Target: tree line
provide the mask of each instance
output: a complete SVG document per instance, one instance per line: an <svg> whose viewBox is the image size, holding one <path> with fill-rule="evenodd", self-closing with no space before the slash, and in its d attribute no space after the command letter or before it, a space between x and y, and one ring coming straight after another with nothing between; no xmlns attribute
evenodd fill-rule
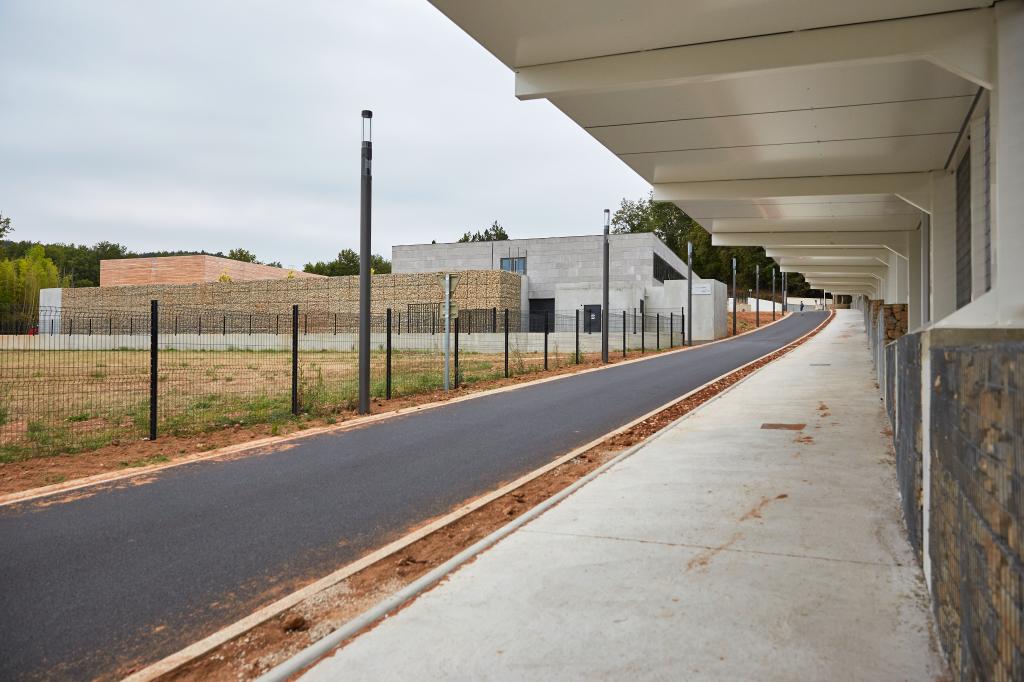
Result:
<svg viewBox="0 0 1024 682"><path fill-rule="evenodd" d="M693 270L703 278L720 280L731 287L732 277L732 257L737 261L737 288L741 296L755 290L756 268L760 266L761 298L769 298L771 291L771 273L774 268L778 277L778 267L774 260L766 256L763 247L725 247L712 245L710 233L674 204L654 201L652 194L637 200L623 199L611 219L612 233L652 232L685 262L688 241L693 243ZM788 293L792 296L810 296L812 291L802 275L790 272L787 276ZM777 283L777 293L781 297L781 278Z"/></svg>

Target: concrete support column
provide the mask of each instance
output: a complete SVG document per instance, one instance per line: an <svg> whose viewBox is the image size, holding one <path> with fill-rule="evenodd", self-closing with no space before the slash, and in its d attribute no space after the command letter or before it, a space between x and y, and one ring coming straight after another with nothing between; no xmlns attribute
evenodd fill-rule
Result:
<svg viewBox="0 0 1024 682"><path fill-rule="evenodd" d="M1024 269L1019 261L1024 251L1024 1L1013 0L996 3L997 65L996 86L992 94L991 122L993 195L992 230L993 286L999 299L996 324L1011 326L1024 325Z"/></svg>
<svg viewBox="0 0 1024 682"><path fill-rule="evenodd" d="M910 239L908 266L909 292L908 318L907 322L909 329L918 329L922 323L920 302L922 298L921 291L922 287L921 274L921 234L920 230L911 234Z"/></svg>
<svg viewBox="0 0 1024 682"><path fill-rule="evenodd" d="M932 320L931 311L931 214L923 213L918 237L919 247L919 254L920 295L917 300L919 307L920 324L926 324Z"/></svg>
<svg viewBox="0 0 1024 682"><path fill-rule="evenodd" d="M906 303L908 299L909 278L908 273L908 263L906 259L894 253L889 253L889 261L888 274L885 279L883 290L883 297L886 303Z"/></svg>
<svg viewBox="0 0 1024 682"><path fill-rule="evenodd" d="M938 171L932 174L933 193L933 211L931 221L931 256L930 260L931 320L936 321L955 312L955 181L952 174L942 171Z"/></svg>

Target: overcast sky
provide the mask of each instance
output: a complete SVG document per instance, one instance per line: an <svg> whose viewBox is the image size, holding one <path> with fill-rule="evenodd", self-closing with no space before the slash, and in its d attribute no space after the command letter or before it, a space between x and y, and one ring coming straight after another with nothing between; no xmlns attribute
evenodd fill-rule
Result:
<svg viewBox="0 0 1024 682"><path fill-rule="evenodd" d="M598 233L602 209L645 194L648 185L546 101L518 102L513 95L513 74L425 0L290 2L220 1L2 0L0 16L0 213L11 216L16 239L77 242L118 241L134 250L250 248L262 260L280 260L288 267L331 257L344 247L358 247L360 109L374 109L374 250L389 257L392 244L455 240L467 229L483 229L497 218L513 237Z"/></svg>

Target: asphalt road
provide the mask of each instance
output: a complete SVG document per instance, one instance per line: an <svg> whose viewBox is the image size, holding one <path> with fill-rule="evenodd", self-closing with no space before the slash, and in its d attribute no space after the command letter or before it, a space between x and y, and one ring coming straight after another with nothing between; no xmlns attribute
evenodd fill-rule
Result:
<svg viewBox="0 0 1024 682"><path fill-rule="evenodd" d="M217 630L295 588L332 571L466 499L487 492L743 364L798 338L824 320L824 312L799 313L766 329L724 342L397 417L346 432L308 437L283 451L231 460L199 462L169 469L143 483L102 488L46 499L47 505L29 503L0 508L0 679L111 677L129 661L153 662Z"/></svg>

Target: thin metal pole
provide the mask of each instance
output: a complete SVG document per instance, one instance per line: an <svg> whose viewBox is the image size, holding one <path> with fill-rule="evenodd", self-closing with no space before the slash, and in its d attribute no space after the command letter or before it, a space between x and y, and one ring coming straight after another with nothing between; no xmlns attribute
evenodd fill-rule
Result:
<svg viewBox="0 0 1024 682"><path fill-rule="evenodd" d="M509 378L509 311L507 307L504 311L504 374L505 378Z"/></svg>
<svg viewBox="0 0 1024 682"><path fill-rule="evenodd" d="M450 341L449 337L450 315L450 274L446 273L444 277L444 358L444 389L447 393L450 388Z"/></svg>
<svg viewBox="0 0 1024 682"><path fill-rule="evenodd" d="M673 348L674 320L674 312L670 312L669 337L670 335L669 342L669 349Z"/></svg>
<svg viewBox="0 0 1024 682"><path fill-rule="evenodd" d="M546 312L544 314L544 369L547 370L548 368L548 342L549 322L549 318Z"/></svg>
<svg viewBox="0 0 1024 682"><path fill-rule="evenodd" d="M732 257L732 287L733 309L733 326L732 333L734 337L737 332L737 301L736 278L736 258Z"/></svg>
<svg viewBox="0 0 1024 682"><path fill-rule="evenodd" d="M626 327L627 320L626 319L626 310L622 310L622 356L625 358L627 354Z"/></svg>
<svg viewBox="0 0 1024 682"><path fill-rule="evenodd" d="M660 312L656 314L656 350L660 350Z"/></svg>
<svg viewBox="0 0 1024 682"><path fill-rule="evenodd" d="M641 302L640 324L641 346L641 354L644 354L645 350L645 339L646 317L643 307L643 302Z"/></svg>
<svg viewBox="0 0 1024 682"><path fill-rule="evenodd" d="M151 441L157 439L158 392L158 361L159 323L158 300L151 300L150 319L150 403L149 426L149 437Z"/></svg>
<svg viewBox="0 0 1024 682"><path fill-rule="evenodd" d="M460 322L459 316L454 319L454 386L457 390L459 386L459 344Z"/></svg>
<svg viewBox="0 0 1024 682"><path fill-rule="evenodd" d="M775 321L776 317L776 276L775 269L773 266L772 271L772 321Z"/></svg>
<svg viewBox="0 0 1024 682"><path fill-rule="evenodd" d="M681 345L687 345L688 343L687 331L686 330L687 318L685 309L681 309L681 320L680 325L682 338Z"/></svg>
<svg viewBox="0 0 1024 682"><path fill-rule="evenodd" d="M386 399L390 400L392 392L392 309L387 307L386 316Z"/></svg>
<svg viewBox="0 0 1024 682"><path fill-rule="evenodd" d="M292 333L291 356L291 368L292 372L291 381L291 410L293 415L297 415L299 411L298 390L298 332L299 306L295 303L292 310Z"/></svg>
<svg viewBox="0 0 1024 682"><path fill-rule="evenodd" d="M575 344L575 363L580 365L580 351L579 328L579 309L575 309L575 324L574 328Z"/></svg>
<svg viewBox="0 0 1024 682"><path fill-rule="evenodd" d="M492 333L497 333L497 308L492 306Z"/></svg>
<svg viewBox="0 0 1024 682"><path fill-rule="evenodd" d="M372 185L372 112L364 109L361 114L363 121L363 136L361 148L361 200L360 223L360 265L359 282L360 286L359 305L360 318L359 323L359 412L366 415L369 411L370 387L370 356L371 272L371 207Z"/></svg>
<svg viewBox="0 0 1024 682"><path fill-rule="evenodd" d="M692 341L693 337L692 332L692 284L693 278L692 259L693 249L692 242L687 242L687 302L684 314L684 318L688 318L687 324L687 328L684 342L688 345L692 345Z"/></svg>
<svg viewBox="0 0 1024 682"><path fill-rule="evenodd" d="M601 315L601 333L602 363L607 364L609 360L609 334L608 330L609 310L610 249L609 242L610 220L610 209L604 209L603 251L603 293Z"/></svg>
<svg viewBox="0 0 1024 682"><path fill-rule="evenodd" d="M759 279L759 263L755 267L755 327L759 328L759 302L760 298Z"/></svg>

